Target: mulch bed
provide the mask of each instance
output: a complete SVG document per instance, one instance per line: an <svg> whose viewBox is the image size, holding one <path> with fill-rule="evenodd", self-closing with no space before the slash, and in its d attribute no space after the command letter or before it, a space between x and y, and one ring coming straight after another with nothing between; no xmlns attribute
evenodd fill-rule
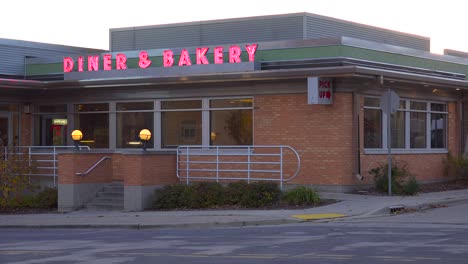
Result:
<svg viewBox="0 0 468 264"><path fill-rule="evenodd" d="M445 182L435 183L421 184L418 193L423 193L438 192L455 190L468 189L468 179L460 179L460 180ZM351 192L352 193L356 194L373 195L387 195L387 193L383 193L373 188L368 189L358 190Z"/></svg>

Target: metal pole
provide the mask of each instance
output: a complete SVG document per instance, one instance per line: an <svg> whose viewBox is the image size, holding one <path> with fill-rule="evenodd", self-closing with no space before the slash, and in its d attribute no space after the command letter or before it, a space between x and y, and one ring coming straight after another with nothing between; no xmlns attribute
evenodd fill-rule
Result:
<svg viewBox="0 0 468 264"><path fill-rule="evenodd" d="M388 94L387 115L387 145L388 153L387 157L388 161L388 195L391 196L392 194L391 184L392 180L392 168L391 139L391 90L392 89L388 88Z"/></svg>

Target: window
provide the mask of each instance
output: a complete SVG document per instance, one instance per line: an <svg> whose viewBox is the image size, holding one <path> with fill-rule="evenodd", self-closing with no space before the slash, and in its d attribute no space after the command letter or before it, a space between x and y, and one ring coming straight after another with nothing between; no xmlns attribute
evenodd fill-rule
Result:
<svg viewBox="0 0 468 264"><path fill-rule="evenodd" d="M378 98L365 98L365 104L364 115L364 148L382 148L382 112L379 106L380 102Z"/></svg>
<svg viewBox="0 0 468 264"><path fill-rule="evenodd" d="M253 100L249 98L243 99L218 99L210 100L210 145L252 145L253 141L252 114L252 106Z"/></svg>
<svg viewBox="0 0 468 264"><path fill-rule="evenodd" d="M445 149L447 138L447 105L443 103L439 103L413 100L401 100L399 110L391 116L391 136L392 148L403 149ZM383 114L380 108L380 99L372 97L364 97L364 147L369 149L387 148L387 115Z"/></svg>
<svg viewBox="0 0 468 264"><path fill-rule="evenodd" d="M161 104L161 141L162 148L174 148L180 145L202 145L202 100L182 100L180 101L162 101Z"/></svg>
<svg viewBox="0 0 468 264"><path fill-rule="evenodd" d="M116 148L141 148L141 142L139 138L139 132L143 129L148 129L153 132L153 115L154 117L153 108L154 110L153 102L131 102L127 103L116 103L117 116L116 125L117 126L116 135ZM148 143L147 148L153 148L153 136Z"/></svg>
<svg viewBox="0 0 468 264"><path fill-rule="evenodd" d="M80 142L80 144L87 145L93 148L109 148L109 105L106 103L99 103L97 104L78 104L74 105L75 115L75 129L81 130L83 134L83 138Z"/></svg>

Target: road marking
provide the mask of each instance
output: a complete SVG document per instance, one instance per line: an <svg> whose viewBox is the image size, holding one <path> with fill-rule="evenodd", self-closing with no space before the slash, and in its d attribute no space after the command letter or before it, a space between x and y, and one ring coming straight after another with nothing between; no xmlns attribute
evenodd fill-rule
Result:
<svg viewBox="0 0 468 264"><path fill-rule="evenodd" d="M12 255L31 254L55 254L64 253L61 251L52 251L46 250L48 251L29 250L0 250L0 255Z"/></svg>
<svg viewBox="0 0 468 264"><path fill-rule="evenodd" d="M291 217L303 220L315 220L324 219L341 218L347 216L343 214L331 213L325 213L323 214L303 214L291 215Z"/></svg>

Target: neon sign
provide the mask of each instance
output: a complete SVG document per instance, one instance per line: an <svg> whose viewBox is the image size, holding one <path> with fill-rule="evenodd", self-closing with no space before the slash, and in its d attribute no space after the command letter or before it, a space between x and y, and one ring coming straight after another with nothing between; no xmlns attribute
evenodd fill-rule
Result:
<svg viewBox="0 0 468 264"><path fill-rule="evenodd" d="M113 54L104 54L101 59L99 55L93 55L87 56L87 65L84 65L84 56L79 56L76 63L78 72L89 71L98 71L101 69L105 71L116 70L125 70L128 68L127 63L127 58L125 54L120 53L115 55L115 65L112 64ZM213 50L213 64L221 64L225 63L225 59L230 63L242 63L241 56L243 52L240 46L232 45L228 51L228 58L225 58L224 49L223 47L215 47ZM162 65L165 67L173 67L175 64L180 67L185 66L192 66L192 61L190 55L187 49L182 49L179 55L178 61L177 62L173 50L163 50ZM201 47L196 49L195 55L196 59L194 62L199 65L204 64L210 64L210 63L206 56L209 50L209 47ZM139 68L144 69L150 67L152 63L147 52L142 50L139 54L139 60L138 64ZM251 45L245 45L245 52L247 53L249 62L254 62L258 44L253 44ZM75 61L70 57L64 57L63 62L63 70L65 73L72 72L75 67ZM99 66L101 62L103 66Z"/></svg>

